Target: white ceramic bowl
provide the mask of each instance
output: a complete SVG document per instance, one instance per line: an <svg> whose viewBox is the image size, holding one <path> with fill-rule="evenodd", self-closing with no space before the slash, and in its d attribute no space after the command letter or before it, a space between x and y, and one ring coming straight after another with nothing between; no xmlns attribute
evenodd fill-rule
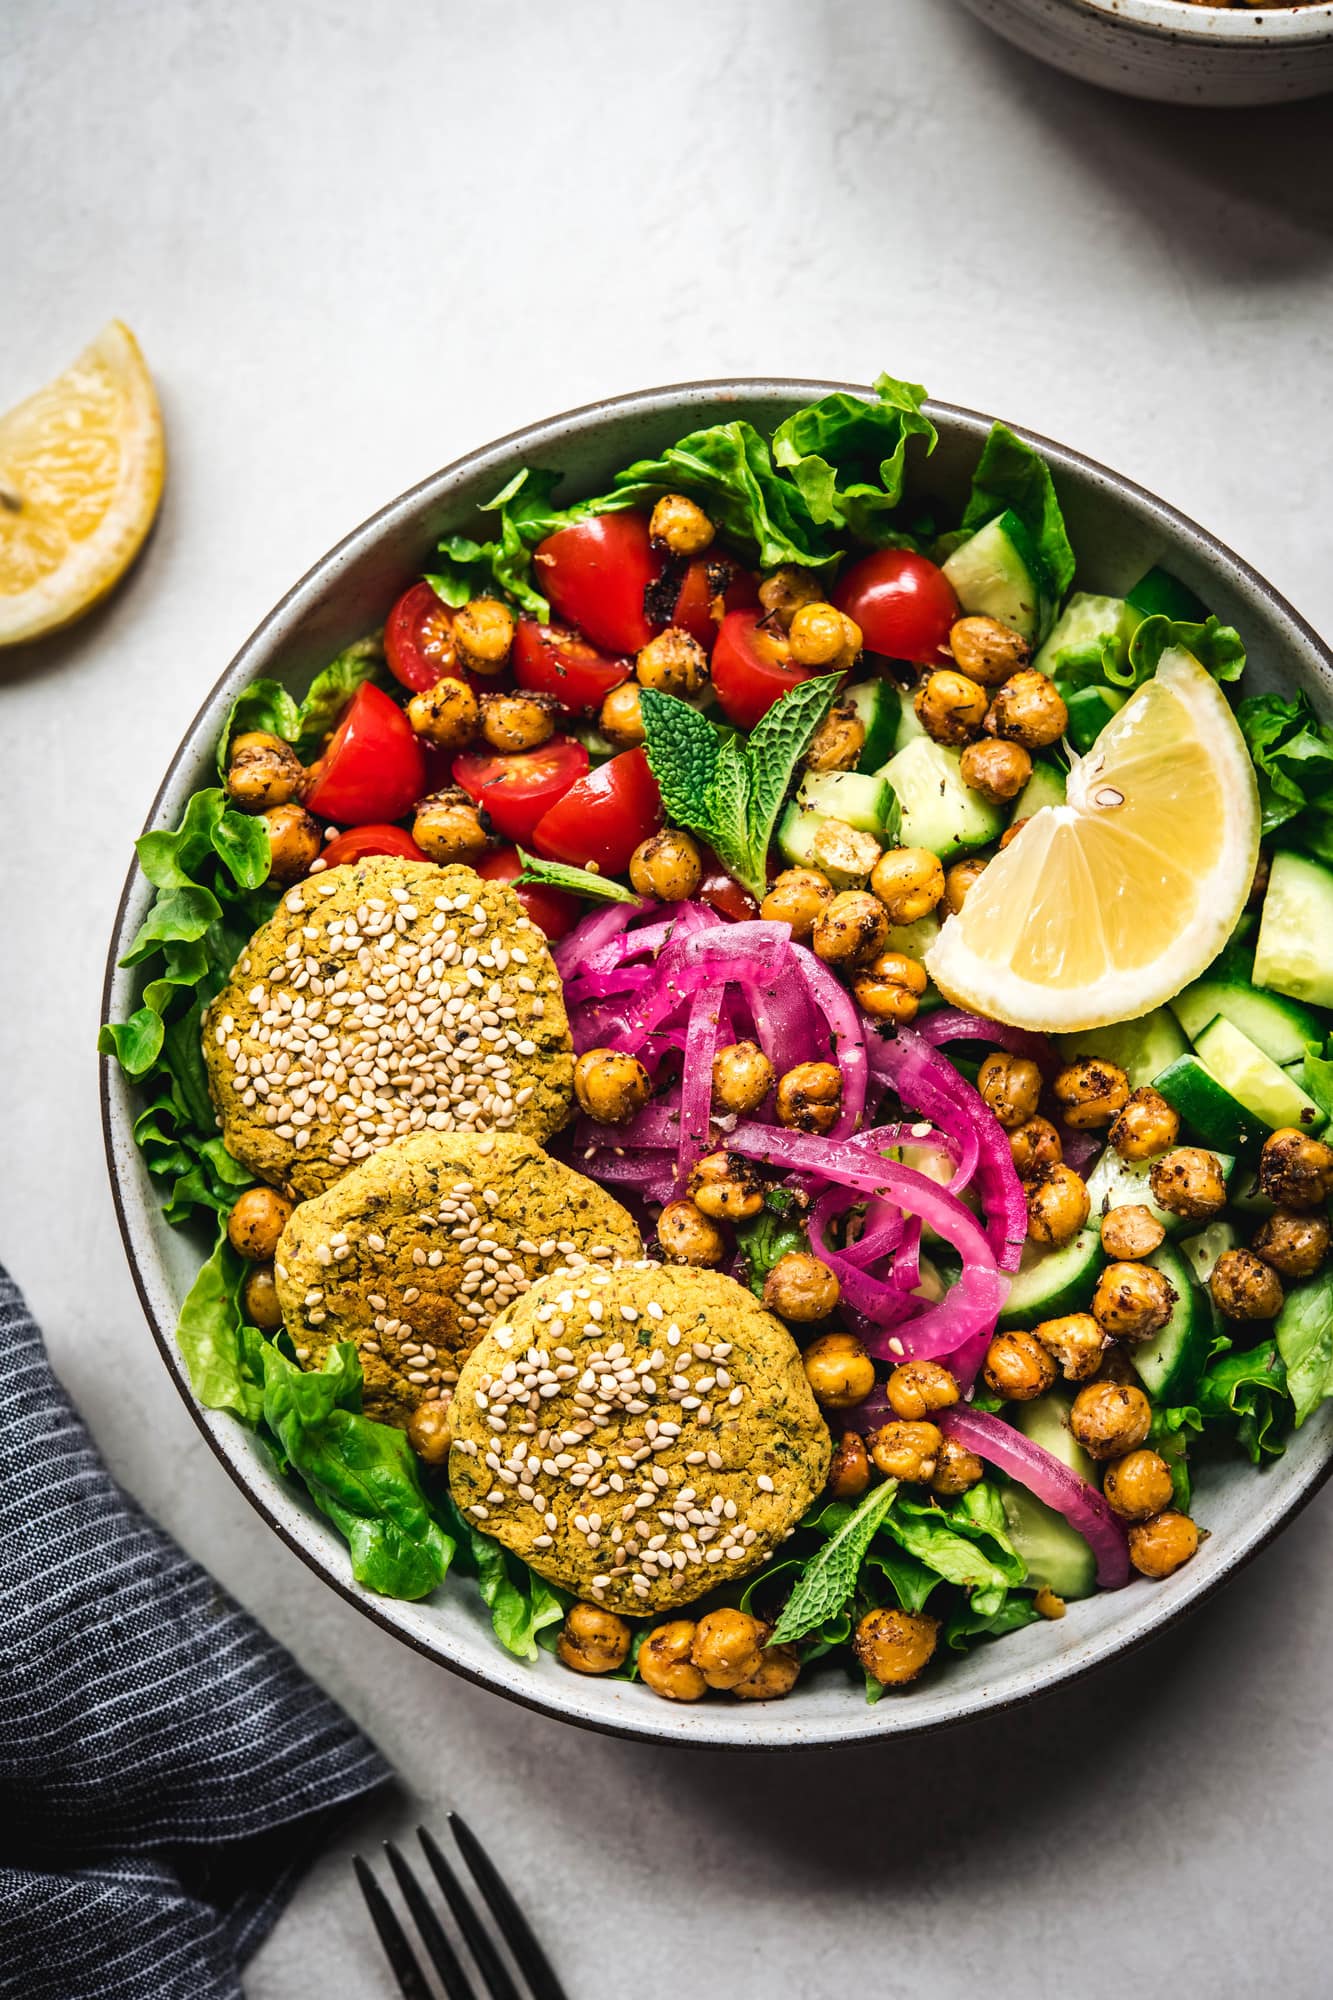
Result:
<svg viewBox="0 0 1333 2000"><path fill-rule="evenodd" d="M1188 4L1188 0L962 0L967 9L1014 45L1070 74L1128 95L1185 105L1242 106L1294 101L1333 91L1333 4L1249 7Z"/></svg>
<svg viewBox="0 0 1333 2000"><path fill-rule="evenodd" d="M173 1336L179 1306L202 1257L201 1239L167 1227L131 1136L135 1095L115 1065L103 1060L102 1101L108 1161L123 1238L141 1300L163 1356L200 1428L237 1483L292 1550L368 1616L438 1663L519 1702L587 1726L642 1738L736 1747L810 1746L926 1730L1032 1696L1143 1642L1207 1594L1268 1540L1315 1490L1333 1464L1333 1407L1305 1425L1282 1459L1259 1475L1239 1461L1202 1471L1196 1512L1211 1533L1195 1560L1164 1584L1141 1583L1073 1605L1063 1621L1039 1624L940 1665L920 1685L867 1706L862 1691L837 1671L813 1676L786 1701L764 1706L719 1700L677 1708L635 1684L577 1677L544 1653L536 1664L519 1663L499 1647L472 1584L449 1581L432 1601L412 1604L374 1596L353 1583L344 1547L330 1525L278 1476L250 1435L229 1417L197 1406ZM793 409L842 384L745 380L655 389L582 409L514 434L440 471L373 517L321 560L263 622L214 687L187 731L148 816L149 827L175 824L191 791L212 781L214 741L234 693L258 675L282 679L299 692L329 657L382 621L396 594L422 571L443 532L476 530L474 511L525 461L565 469L570 495L602 489L615 469L708 422L742 414L769 430ZM1153 563L1161 561L1247 635L1254 686L1305 687L1326 713L1333 714L1333 657L1287 603L1224 547L1139 487L1062 447L1033 437L1054 471L1085 588L1123 592ZM959 509L990 419L935 403L940 449L913 481L916 494ZM114 922L103 1017L123 1018L136 1004L137 976L115 965L148 907L149 885L132 869Z"/></svg>

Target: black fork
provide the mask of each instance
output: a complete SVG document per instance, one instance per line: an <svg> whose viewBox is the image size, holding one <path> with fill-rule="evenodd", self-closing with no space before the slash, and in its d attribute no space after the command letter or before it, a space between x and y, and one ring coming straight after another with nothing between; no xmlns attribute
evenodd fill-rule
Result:
<svg viewBox="0 0 1333 2000"><path fill-rule="evenodd" d="M403 1854L393 1842L384 1843L387 1857L431 1965L435 1968L449 2000L567 2000L566 1994L523 1914L485 1850L458 1814L447 1815L450 1829L492 1924L520 1971L523 1984L517 1983L457 1873L426 1827L417 1828L419 1842L475 1970L469 1971ZM401 1922L362 1855L353 1857L357 1879L404 2000L433 2000L432 1991Z"/></svg>

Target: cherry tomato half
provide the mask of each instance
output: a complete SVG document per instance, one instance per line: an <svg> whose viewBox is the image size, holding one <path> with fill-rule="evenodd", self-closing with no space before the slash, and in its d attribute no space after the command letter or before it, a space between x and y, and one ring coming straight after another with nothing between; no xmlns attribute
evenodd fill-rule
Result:
<svg viewBox="0 0 1333 2000"><path fill-rule="evenodd" d="M669 622L691 634L706 650L712 650L720 624L713 616L714 599L721 596L724 612L755 606L758 600L754 575L725 557L700 557L688 563Z"/></svg>
<svg viewBox="0 0 1333 2000"><path fill-rule="evenodd" d="M633 662L600 651L576 633L559 626L544 626L529 617L517 622L513 654L514 675L519 686L528 691L552 696L567 712L578 713L598 708L606 694L629 678Z"/></svg>
<svg viewBox="0 0 1333 2000"><path fill-rule="evenodd" d="M464 751L453 759L452 778L486 813L496 831L507 840L528 844L539 821L589 769L588 750L575 739L557 735L536 750L503 755Z"/></svg>
<svg viewBox="0 0 1333 2000"><path fill-rule="evenodd" d="M752 729L773 704L784 694L811 676L808 671L783 658L786 643L761 626L761 614L755 609L729 611L720 626L712 655L712 678L717 700L730 721L739 728Z"/></svg>
<svg viewBox="0 0 1333 2000"><path fill-rule="evenodd" d="M641 747L616 755L580 779L542 819L532 834L532 847L544 857L586 868L592 862L606 876L625 873L634 850L662 821L659 789Z"/></svg>
<svg viewBox="0 0 1333 2000"><path fill-rule="evenodd" d="M515 893L530 918L551 941L564 936L574 927L582 913L582 905L578 896L543 885L525 884L515 886ZM485 879L512 883L522 865L514 848L506 847L487 855L475 865L477 873Z"/></svg>
<svg viewBox="0 0 1333 2000"><path fill-rule="evenodd" d="M351 826L400 819L422 795L425 784L425 763L420 745L403 712L389 696L369 681L356 691L323 756L313 765L306 803L311 813L324 820Z"/></svg>
<svg viewBox="0 0 1333 2000"><path fill-rule="evenodd" d="M452 609L440 599L430 584L423 580L410 587L395 603L386 622L384 636L386 660L396 678L413 692L429 688L446 675L456 672Z"/></svg>
<svg viewBox="0 0 1333 2000"><path fill-rule="evenodd" d="M634 654L653 637L653 627L644 611L644 593L661 571L664 559L650 544L647 515L635 510L592 517L560 530L543 540L534 551L535 581L563 621L576 626L593 645L614 654Z"/></svg>
<svg viewBox="0 0 1333 2000"><path fill-rule="evenodd" d="M946 577L938 566L914 551L889 548L864 557L847 571L834 590L834 603L860 626L867 651L916 664L936 664L951 627L960 615L960 606Z"/></svg>
<svg viewBox="0 0 1333 2000"><path fill-rule="evenodd" d="M731 877L714 858L706 857L706 869L696 893L697 897L709 905L717 914L730 921L744 921L756 918L759 914L759 906L752 894Z"/></svg>
<svg viewBox="0 0 1333 2000"><path fill-rule="evenodd" d="M354 827L339 834L323 848L320 857L328 867L352 863L370 856L385 855L426 862L429 858L404 828L390 824L368 824Z"/></svg>

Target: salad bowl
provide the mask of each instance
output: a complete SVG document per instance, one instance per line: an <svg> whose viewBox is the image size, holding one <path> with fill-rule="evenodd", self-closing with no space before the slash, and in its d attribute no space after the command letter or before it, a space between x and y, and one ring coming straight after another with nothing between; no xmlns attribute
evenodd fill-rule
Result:
<svg viewBox="0 0 1333 2000"><path fill-rule="evenodd" d="M1292 1437L1284 1455L1258 1473L1239 1461L1199 1468L1200 1512L1211 1530L1195 1560L1161 1584L1105 1592L1073 1606L1065 1619L1035 1624L951 1662L949 1671L869 1705L851 1680L815 1677L783 1704L675 1706L632 1681L571 1675L544 1651L531 1664L497 1649L478 1593L446 1590L415 1602L375 1595L352 1580L345 1547L330 1524L278 1472L259 1442L226 1412L205 1409L195 1400L174 1330L182 1302L199 1269L201 1240L166 1224L133 1137L137 1108L131 1084L110 1060L102 1066L102 1107L107 1158L123 1240L149 1326L194 1419L230 1475L289 1548L366 1616L444 1667L521 1704L578 1724L630 1737L737 1748L808 1747L925 1731L1037 1695L1146 1641L1217 1587L1270 1539L1315 1492L1333 1464L1333 1410L1325 1403ZM569 496L600 490L619 465L655 454L689 429L742 416L766 431L816 396L855 385L748 378L660 388L613 399L528 427L447 466L387 506L326 555L270 613L222 675L185 733L148 816L149 829L174 826L194 790L211 781L215 743L236 693L255 679L275 680L299 694L326 661L379 625L402 589L426 568L443 535L474 533L480 507L524 463L561 468ZM1256 690L1304 691L1324 715L1333 715L1333 657L1288 603L1216 540L1130 481L1055 443L1028 436L1052 471L1086 589L1117 593L1154 565L1164 565L1248 639ZM957 511L992 420L967 410L933 402L926 406L939 432L939 448L910 481L913 500ZM137 973L119 965L152 897L148 883L132 868L117 912L108 959L104 1019L124 1020L137 1004Z"/></svg>

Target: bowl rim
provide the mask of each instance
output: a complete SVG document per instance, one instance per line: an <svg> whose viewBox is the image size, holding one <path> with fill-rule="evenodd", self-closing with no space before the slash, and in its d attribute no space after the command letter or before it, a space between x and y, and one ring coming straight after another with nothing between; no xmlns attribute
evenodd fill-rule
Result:
<svg viewBox="0 0 1333 2000"><path fill-rule="evenodd" d="M117 1074L111 1056L100 1055L99 1094L105 1159L119 1231L141 1307L168 1373L215 1457L263 1520L315 1575L394 1639L466 1681L542 1715L627 1740L729 1750L825 1748L924 1735L1028 1702L1133 1652L1222 1587L1302 1511L1333 1473L1333 1425L1274 1518L1244 1531L1214 1572L1142 1604L1123 1631L1109 1631L1041 1665L1024 1685L990 1696L984 1683L946 1712L919 1715L906 1705L850 1708L846 1727L781 1727L782 1710L745 1709L749 1730L743 1736L707 1719L721 1711L661 1704L662 1715L622 1718L580 1711L576 1676L565 1699L554 1698L534 1680L529 1689L498 1678L452 1655L447 1634L433 1642L406 1628L379 1597L357 1585L344 1568L341 1549L330 1560L304 1544L221 1442L227 1412L206 1411L191 1390L171 1327L159 1318L147 1280L115 1154L120 1115L112 1093ZM757 376L701 379L620 393L524 425L440 467L379 508L315 561L260 621L220 673L179 740L143 824L151 830L201 724L233 676L307 598L313 603L336 585L344 558L468 474L522 451L540 452L544 440L608 417L659 414L694 401L789 400L797 404L828 393L874 394L865 384L809 378ZM1011 425L1015 434L1056 463L1081 472L1137 503L1169 536L1195 540L1208 559L1228 566L1319 656L1333 680L1333 651L1273 585L1215 536L1143 486L1090 457L1023 426ZM109 1019L127 917L140 872L132 858L116 908L101 989L101 1020ZM929 398L924 406L930 416L984 431L995 419L967 407Z"/></svg>
<svg viewBox="0 0 1333 2000"><path fill-rule="evenodd" d="M1169 41L1195 42L1225 49L1253 49L1256 43L1266 46L1298 47L1333 39L1333 0L1317 0L1314 5L1266 4L1259 7L1191 4L1191 0L1061 0L1067 9L1114 24L1122 24Z"/></svg>

